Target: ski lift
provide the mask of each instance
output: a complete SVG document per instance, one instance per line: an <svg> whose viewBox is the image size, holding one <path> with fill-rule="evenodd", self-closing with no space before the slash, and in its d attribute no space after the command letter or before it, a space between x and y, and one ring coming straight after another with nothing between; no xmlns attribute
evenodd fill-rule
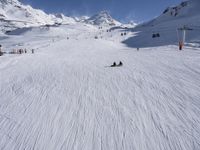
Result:
<svg viewBox="0 0 200 150"><path fill-rule="evenodd" d="M158 33L153 33L152 36L152 38L159 38L160 36L160 34Z"/></svg>
<svg viewBox="0 0 200 150"><path fill-rule="evenodd" d="M178 28L177 31L177 36L179 44L179 50L183 50L182 49L185 43L186 39L186 31L190 31L194 29L187 27L185 24L182 28ZM182 36L183 34L182 40L179 35L179 31L182 31Z"/></svg>

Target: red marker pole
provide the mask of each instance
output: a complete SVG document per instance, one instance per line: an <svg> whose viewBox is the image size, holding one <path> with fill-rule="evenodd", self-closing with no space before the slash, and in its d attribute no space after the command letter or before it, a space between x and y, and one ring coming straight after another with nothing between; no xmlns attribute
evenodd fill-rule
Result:
<svg viewBox="0 0 200 150"><path fill-rule="evenodd" d="M179 50L182 50L183 48L183 42L181 40L179 43Z"/></svg>

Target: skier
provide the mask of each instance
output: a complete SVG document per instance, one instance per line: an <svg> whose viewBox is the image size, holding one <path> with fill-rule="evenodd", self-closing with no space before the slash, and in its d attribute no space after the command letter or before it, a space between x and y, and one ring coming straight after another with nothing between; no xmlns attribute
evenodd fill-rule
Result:
<svg viewBox="0 0 200 150"><path fill-rule="evenodd" d="M114 62L113 65L109 66L112 67L116 67L116 62Z"/></svg>
<svg viewBox="0 0 200 150"><path fill-rule="evenodd" d="M3 54L2 49L2 45L0 45L0 56L4 55Z"/></svg>
<svg viewBox="0 0 200 150"><path fill-rule="evenodd" d="M182 50L183 46L183 42L181 40L179 43L179 50Z"/></svg>
<svg viewBox="0 0 200 150"><path fill-rule="evenodd" d="M123 63L120 61L118 65L119 66L123 66Z"/></svg>

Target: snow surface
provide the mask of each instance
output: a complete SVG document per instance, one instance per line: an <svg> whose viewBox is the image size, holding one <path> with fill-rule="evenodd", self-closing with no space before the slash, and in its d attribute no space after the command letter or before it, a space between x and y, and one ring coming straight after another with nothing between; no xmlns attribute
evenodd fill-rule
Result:
<svg viewBox="0 0 200 150"><path fill-rule="evenodd" d="M33 149L44 150L200 150L200 144L200 59L200 39L198 30L194 30L190 33L183 51L179 51L177 44L176 25L191 19L193 27L198 25L198 15L187 16L170 19L165 14L163 19L157 18L156 22L152 21L146 24L140 25L133 29L127 25L111 28L107 26L100 27L79 22L61 25L23 26L6 34L0 33L0 43L5 54L0 57L0 150L29 150ZM28 53L20 55L8 53L18 49L27 49ZM160 32L161 37L157 39L151 39L151 32L156 29ZM112 68L108 66L115 62L123 61L123 67ZM70 19L61 14L56 14L57 18ZM198 0L192 0L193 4L198 4ZM31 54L33 48L35 53Z"/></svg>
<svg viewBox="0 0 200 150"><path fill-rule="evenodd" d="M94 37L100 31L94 27L80 24L76 26L70 25L49 28L49 30L45 30L39 34L40 28L35 28L26 32L6 36L0 41L5 45L3 49L8 52L15 48L28 48L28 54L16 55L5 54L0 59L0 149L7 150L29 149L52 150L58 149L79 150L182 150L200 150L200 91L200 48L187 47L182 51L178 51L178 47L173 45L158 47L140 49L140 51L122 44L118 40L110 40L116 38L117 34L111 38L104 30L103 39L94 39ZM117 62L122 61L125 65L120 68L112 68L108 67L115 61ZM30 53L31 48L35 48L35 54ZM118 36L121 38L119 31Z"/></svg>

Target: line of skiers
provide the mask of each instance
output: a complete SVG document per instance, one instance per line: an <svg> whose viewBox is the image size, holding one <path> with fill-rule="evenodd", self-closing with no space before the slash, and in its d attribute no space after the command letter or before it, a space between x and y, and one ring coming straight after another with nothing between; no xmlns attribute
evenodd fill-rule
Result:
<svg viewBox="0 0 200 150"><path fill-rule="evenodd" d="M28 53L28 50L26 49L13 49L13 51L9 53L14 54L21 54L26 53L24 54ZM34 49L32 49L31 51L32 55L34 53Z"/></svg>
<svg viewBox="0 0 200 150"><path fill-rule="evenodd" d="M14 50L10 53L14 54L18 54L27 53L27 50L25 49L17 49L19 50L13 49Z"/></svg>
<svg viewBox="0 0 200 150"><path fill-rule="evenodd" d="M22 49L14 49L10 52L6 53L8 52L3 52L2 47L2 45L0 45L0 55L1 57L4 53L11 54L19 54L28 53L28 51L25 47L25 49L20 48ZM35 50L33 49L31 49L31 53L34 54L35 52Z"/></svg>

